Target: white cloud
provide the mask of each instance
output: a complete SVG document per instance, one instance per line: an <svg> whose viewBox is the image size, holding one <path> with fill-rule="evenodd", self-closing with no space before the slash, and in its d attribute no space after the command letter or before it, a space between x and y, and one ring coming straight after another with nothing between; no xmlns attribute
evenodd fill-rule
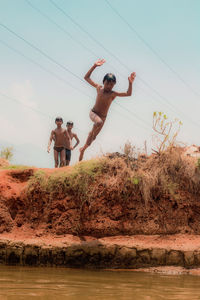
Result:
<svg viewBox="0 0 200 300"><path fill-rule="evenodd" d="M37 107L36 103L34 100L34 88L29 80L26 80L22 82L16 82L11 85L9 90L6 94L11 96L15 99L21 103L17 103L10 101L6 101L3 109L0 113L0 121L4 129L0 131L0 139L5 140L11 143L21 144L30 143L36 146L44 149L46 147L48 136L48 128L49 122L48 118L47 118L33 110Z"/></svg>
<svg viewBox="0 0 200 300"><path fill-rule="evenodd" d="M34 93L32 85L30 81L28 80L23 81L25 82L19 83L15 83L11 86L10 91L11 89L11 94L14 98L18 99L21 103L27 105L32 108L36 108L37 107L36 103L32 100L34 96Z"/></svg>
<svg viewBox="0 0 200 300"><path fill-rule="evenodd" d="M16 126L10 122L7 118L1 115L0 116L0 123L4 129L0 131L0 140L10 141L12 143L17 143L15 142L19 141L18 135L18 131ZM22 143L22 140L21 141Z"/></svg>

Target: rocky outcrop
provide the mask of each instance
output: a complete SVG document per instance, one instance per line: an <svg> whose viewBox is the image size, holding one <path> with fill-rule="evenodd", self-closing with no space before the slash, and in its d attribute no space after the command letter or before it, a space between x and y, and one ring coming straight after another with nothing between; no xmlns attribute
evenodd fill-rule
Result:
<svg viewBox="0 0 200 300"><path fill-rule="evenodd" d="M200 237L196 242L196 246L192 246L189 242L192 236L188 236L188 242L186 236L165 238L157 236L145 237L146 236L132 237L125 237L121 236L113 238L93 239L85 237L85 241L73 236L66 236L57 241L53 240L49 243L37 239L26 241L0 239L0 264L14 265L51 266L59 266L85 268L118 268L130 269L157 266L180 266L186 268L200 267ZM185 241L184 245L180 244L181 239ZM172 245L177 240L177 246ZM162 242L158 242L160 237Z"/></svg>

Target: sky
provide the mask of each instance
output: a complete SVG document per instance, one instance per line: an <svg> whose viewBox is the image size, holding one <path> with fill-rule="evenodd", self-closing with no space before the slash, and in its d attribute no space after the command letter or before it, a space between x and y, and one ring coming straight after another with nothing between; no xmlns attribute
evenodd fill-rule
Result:
<svg viewBox="0 0 200 300"><path fill-rule="evenodd" d="M183 124L178 139L185 145L195 144L200 145L199 135L200 117L200 89L199 85L200 75L200 0L123 0L42 0L0 0L0 63L1 67L0 94L0 150L11 145L14 150L13 164L34 165L38 167L53 167L53 152L47 154L47 146L50 133L55 127L55 116L63 116L64 124L69 120L74 121L74 130L83 145L92 126L88 113L95 103L96 91L84 81L84 75L98 58L104 58L106 63L95 70L91 77L100 84L105 74L111 72L117 76L117 83L114 89L118 91L126 91L128 86L128 77L133 70L137 74L133 87L132 97L117 98L111 106L105 125L96 140L85 153L85 160L110 152L122 151L127 140L142 152L146 141L149 154L154 147L152 123L154 110L165 112L170 121L177 117ZM72 165L78 161L79 152L78 147L72 152Z"/></svg>

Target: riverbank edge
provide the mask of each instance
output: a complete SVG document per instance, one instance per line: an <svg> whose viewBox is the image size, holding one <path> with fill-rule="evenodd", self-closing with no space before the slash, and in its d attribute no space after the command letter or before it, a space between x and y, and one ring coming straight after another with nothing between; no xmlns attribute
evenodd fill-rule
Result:
<svg viewBox="0 0 200 300"><path fill-rule="evenodd" d="M125 236L107 237L99 239L91 237L78 237L70 235L57 238L45 239L40 238L24 239L10 238L0 237L0 265L7 265L30 266L60 266L76 268L115 269L132 269L171 266L182 267L186 269L200 268L200 237L188 235L160 236ZM182 242L184 237L186 242ZM195 241L194 245L191 241Z"/></svg>

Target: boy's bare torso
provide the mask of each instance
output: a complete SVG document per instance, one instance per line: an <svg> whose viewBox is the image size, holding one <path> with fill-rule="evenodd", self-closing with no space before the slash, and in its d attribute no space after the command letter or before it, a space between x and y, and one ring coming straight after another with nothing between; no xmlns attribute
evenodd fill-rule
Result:
<svg viewBox="0 0 200 300"><path fill-rule="evenodd" d="M56 147L65 147L65 145L67 137L67 133L66 129L62 128L57 128L52 132L54 136L55 145L54 143L55 148Z"/></svg>
<svg viewBox="0 0 200 300"><path fill-rule="evenodd" d="M66 136L65 143L65 148L70 150L71 147L69 138L67 137ZM70 132L68 131L69 136L71 140L72 142L72 140L75 136L76 135L72 132Z"/></svg>
<svg viewBox="0 0 200 300"><path fill-rule="evenodd" d="M112 91L106 92L101 85L97 89L97 95L95 104L92 110L93 111L100 117L105 120L110 106L115 97L115 93Z"/></svg>

